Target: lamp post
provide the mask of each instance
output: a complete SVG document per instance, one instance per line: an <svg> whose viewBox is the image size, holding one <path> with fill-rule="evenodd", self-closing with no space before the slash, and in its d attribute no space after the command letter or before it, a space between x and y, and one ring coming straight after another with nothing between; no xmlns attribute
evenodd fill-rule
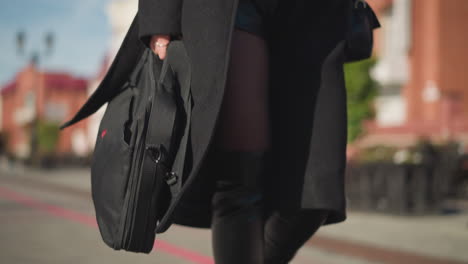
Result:
<svg viewBox="0 0 468 264"><path fill-rule="evenodd" d="M45 49L42 55L42 57L48 57L52 55L55 44L55 36L52 32L48 32L44 35L44 39ZM26 32L22 31L18 31L16 36L16 40L17 54L20 56L24 56L26 52L25 49L27 39ZM30 62L34 63L34 65L39 65L40 60L41 58L41 54L39 51L35 50L31 52Z"/></svg>
<svg viewBox="0 0 468 264"><path fill-rule="evenodd" d="M31 115L26 121L26 129L29 130L29 151L28 155L31 161L37 161L37 154L38 139L37 135L38 121L38 98L44 98L43 96L44 89L41 89L43 81L41 67L43 59L52 55L54 49L55 37L52 32L47 32L44 36L43 41L45 48L42 52L39 50L34 50L30 51L29 63L38 70L35 76L35 88L27 94L22 109L21 107L22 114ZM26 53L26 46L27 36L24 31L18 31L16 38L16 47L18 56L24 57Z"/></svg>

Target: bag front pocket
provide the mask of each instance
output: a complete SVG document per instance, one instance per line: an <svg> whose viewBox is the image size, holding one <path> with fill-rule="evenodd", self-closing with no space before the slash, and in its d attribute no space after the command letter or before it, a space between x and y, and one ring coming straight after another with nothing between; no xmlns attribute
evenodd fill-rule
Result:
<svg viewBox="0 0 468 264"><path fill-rule="evenodd" d="M133 149L134 129L134 120L132 120L134 99L135 97L134 90L130 87L126 87L123 91L114 98L108 105L100 125L95 147L91 169L91 183L93 200L95 207L97 219L102 236L104 240L109 246L114 247L118 230L125 193L125 187L127 184L131 163L131 158Z"/></svg>

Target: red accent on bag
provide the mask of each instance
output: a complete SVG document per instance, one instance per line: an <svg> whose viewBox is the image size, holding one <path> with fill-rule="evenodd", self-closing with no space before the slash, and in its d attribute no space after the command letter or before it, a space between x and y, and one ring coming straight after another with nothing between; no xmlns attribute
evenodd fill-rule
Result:
<svg viewBox="0 0 468 264"><path fill-rule="evenodd" d="M107 133L107 129L104 129L101 133L101 138L105 138L104 137Z"/></svg>

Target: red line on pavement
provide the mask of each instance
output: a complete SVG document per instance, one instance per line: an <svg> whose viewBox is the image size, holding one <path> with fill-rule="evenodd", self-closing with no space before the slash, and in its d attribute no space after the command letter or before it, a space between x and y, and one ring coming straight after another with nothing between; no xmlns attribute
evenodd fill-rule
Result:
<svg viewBox="0 0 468 264"><path fill-rule="evenodd" d="M0 187L0 197L34 209L45 212L51 215L83 224L90 227L97 228L98 226L94 217L74 211L57 206L45 203L24 195L3 187ZM171 244L160 240L155 241L155 247L171 255L184 259L192 263L203 264L215 264L211 257L204 256L196 252L180 247Z"/></svg>
<svg viewBox="0 0 468 264"><path fill-rule="evenodd" d="M94 218L87 215L76 212L63 208L38 201L30 197L28 197L0 186L0 196L7 199L31 208L33 208L42 211L60 218L64 218L76 222L92 227L97 227L97 224Z"/></svg>

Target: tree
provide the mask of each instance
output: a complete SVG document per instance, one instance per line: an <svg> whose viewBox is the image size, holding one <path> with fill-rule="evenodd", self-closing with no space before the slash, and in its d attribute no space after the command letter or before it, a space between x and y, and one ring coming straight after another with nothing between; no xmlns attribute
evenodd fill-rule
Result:
<svg viewBox="0 0 468 264"><path fill-rule="evenodd" d="M38 142L38 151L42 154L51 154L55 152L59 138L59 125L55 123L43 121L39 121L37 125Z"/></svg>
<svg viewBox="0 0 468 264"><path fill-rule="evenodd" d="M372 107L372 103L377 93L377 84L371 77L369 71L376 61L373 57L370 59L364 60L352 63L347 63L344 68L347 93L348 121L348 142L352 142L360 135L364 132L362 126L362 121L374 117L374 112Z"/></svg>

